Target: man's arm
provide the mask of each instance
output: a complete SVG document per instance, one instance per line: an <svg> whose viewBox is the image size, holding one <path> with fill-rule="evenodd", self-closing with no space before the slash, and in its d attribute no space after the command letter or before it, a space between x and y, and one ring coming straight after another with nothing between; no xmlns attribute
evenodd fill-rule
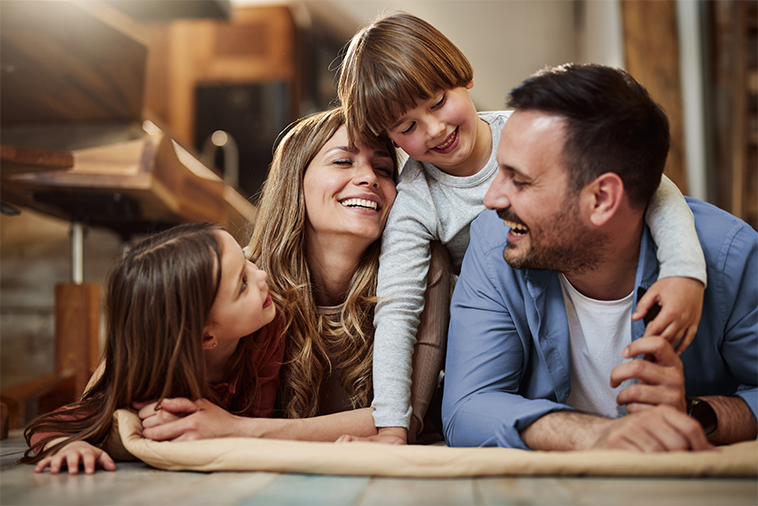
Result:
<svg viewBox="0 0 758 506"><path fill-rule="evenodd" d="M607 448L612 449L624 449L648 452L675 451L691 450L696 451L706 450L711 448L699 423L676 409L669 406L662 405L613 420L574 412L559 412L547 414L534 422L521 432L521 437L529 447L535 450L581 450Z"/></svg>
<svg viewBox="0 0 758 506"><path fill-rule="evenodd" d="M716 431L707 438L714 444L719 445L730 444L741 441L754 440L758 437L758 425L755 417L745 401L739 397L713 396L698 397L707 402L712 407L716 414L718 422Z"/></svg>

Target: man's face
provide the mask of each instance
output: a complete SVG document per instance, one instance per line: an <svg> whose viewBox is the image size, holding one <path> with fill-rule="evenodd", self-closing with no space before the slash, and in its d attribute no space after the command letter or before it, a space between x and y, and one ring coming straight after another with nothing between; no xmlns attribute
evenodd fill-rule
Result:
<svg viewBox="0 0 758 506"><path fill-rule="evenodd" d="M570 192L568 175L561 158L565 136L566 122L561 116L535 111L515 111L505 125L497 151L499 172L483 200L487 208L494 209L510 228L504 258L509 265L518 268L534 268L556 270L570 275L593 268L600 240L592 233L580 214L579 192Z"/></svg>

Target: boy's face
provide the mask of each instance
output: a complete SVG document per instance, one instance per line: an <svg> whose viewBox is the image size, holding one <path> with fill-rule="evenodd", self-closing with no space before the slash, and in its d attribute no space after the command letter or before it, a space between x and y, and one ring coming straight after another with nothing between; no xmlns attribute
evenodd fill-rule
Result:
<svg viewBox="0 0 758 506"><path fill-rule="evenodd" d="M429 99L417 100L416 107L405 112L387 131L389 137L412 158L419 161L431 163L447 173L458 176L473 175L481 169L489 158L491 151L491 134L479 118L468 91L473 85L473 81L467 86L441 91Z"/></svg>

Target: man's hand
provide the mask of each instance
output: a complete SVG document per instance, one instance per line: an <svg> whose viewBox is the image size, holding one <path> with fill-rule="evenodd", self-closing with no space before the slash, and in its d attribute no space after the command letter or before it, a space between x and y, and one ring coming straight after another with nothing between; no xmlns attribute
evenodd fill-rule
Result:
<svg viewBox="0 0 758 506"><path fill-rule="evenodd" d="M644 317L653 305L657 302L661 307L661 311L646 327L645 337L655 335L661 336L674 346L677 354L681 354L694 339L701 316L705 288L702 282L693 278L681 277L669 277L660 279L652 285L642 298L638 301L636 309L632 316L632 320L638 320Z"/></svg>
<svg viewBox="0 0 758 506"><path fill-rule="evenodd" d="M645 356L625 363L614 368L611 373L611 387L615 388L624 381L637 378L638 382L622 390L617 397L617 404L626 406L627 413L633 413L660 405L667 405L686 415L685 383L683 365L679 356L668 341L661 337L653 336L636 339L621 352L624 359L640 355Z"/></svg>
<svg viewBox="0 0 758 506"><path fill-rule="evenodd" d="M161 409L156 412L153 404L145 406L140 410L140 417L143 421L143 437L157 441L186 441L222 437L238 436L243 435L235 429L239 418L207 400L201 399L195 402L185 398L163 399L160 405Z"/></svg>
<svg viewBox="0 0 758 506"><path fill-rule="evenodd" d="M38 462L34 470L35 473L40 473L49 466L51 474L58 474L63 466L67 467L69 475L78 475L80 463L83 466L85 474L93 474L97 468L101 468L107 471L115 471L116 467L112 458L104 451L84 441L75 441L65 446L59 450L53 455L44 458Z"/></svg>
<svg viewBox="0 0 758 506"><path fill-rule="evenodd" d="M699 423L677 410L669 406L661 405L622 417L613 421L603 430L593 446L595 448L624 449L645 452L685 451L700 451L714 449L708 441Z"/></svg>
<svg viewBox="0 0 758 506"><path fill-rule="evenodd" d="M378 429L378 434L373 436L365 437L361 437L349 435L344 435L337 439L336 443L357 442L373 442L386 444L405 445L407 444L407 430L403 427L383 427Z"/></svg>

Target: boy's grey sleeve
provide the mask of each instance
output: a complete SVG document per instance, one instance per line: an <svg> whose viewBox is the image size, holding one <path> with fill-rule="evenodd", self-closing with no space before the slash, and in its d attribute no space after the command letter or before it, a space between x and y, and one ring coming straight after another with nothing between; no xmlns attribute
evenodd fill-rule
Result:
<svg viewBox="0 0 758 506"><path fill-rule="evenodd" d="M433 239L429 223L433 223L431 201L400 188L384 232L377 287L377 295L380 299L376 307L374 321L375 327L373 369L374 399L372 405L375 410L373 414L376 427L409 427L411 414L411 395L412 357L421 314L424 308L424 296L430 259L430 244Z"/></svg>
<svg viewBox="0 0 758 506"><path fill-rule="evenodd" d="M664 175L660 184L649 204L645 214L645 218L653 238L657 246L657 257L660 264L659 278L678 276L694 278L706 284L707 282L705 261L700 243L696 232L693 215L679 189L669 178Z"/></svg>

